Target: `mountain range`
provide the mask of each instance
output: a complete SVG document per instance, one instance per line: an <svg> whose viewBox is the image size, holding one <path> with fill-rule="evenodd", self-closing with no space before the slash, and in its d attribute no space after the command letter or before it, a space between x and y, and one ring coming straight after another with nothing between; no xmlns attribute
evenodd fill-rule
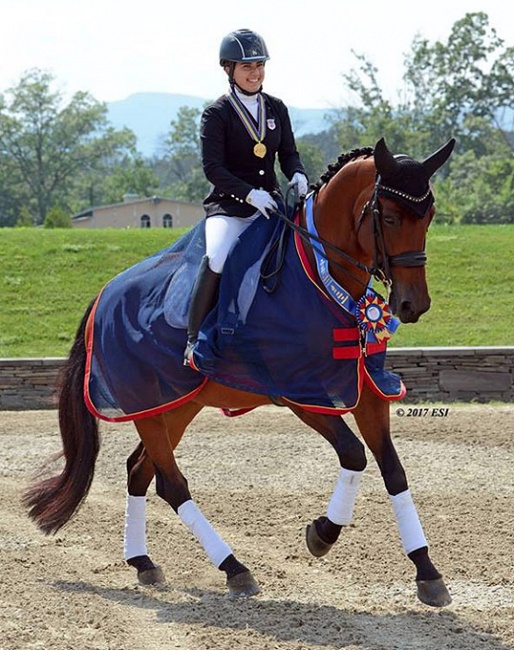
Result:
<svg viewBox="0 0 514 650"><path fill-rule="evenodd" d="M134 93L125 99L107 103L109 120L116 129L126 127L132 130L137 138L138 149L145 157L149 157L159 152L164 136L169 133L171 120L176 119L179 109L184 106L201 109L208 103L208 99L188 95L151 92ZM289 107L289 111L296 138L309 133L318 133L329 128L330 124L326 116L336 113L334 109L301 108Z"/></svg>

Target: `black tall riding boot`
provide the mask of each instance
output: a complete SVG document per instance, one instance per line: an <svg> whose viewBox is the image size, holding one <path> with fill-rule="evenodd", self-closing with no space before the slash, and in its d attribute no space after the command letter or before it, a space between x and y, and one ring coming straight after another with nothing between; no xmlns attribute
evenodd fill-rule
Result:
<svg viewBox="0 0 514 650"><path fill-rule="evenodd" d="M201 262L198 273L192 293L188 316L188 338L186 348L184 355L184 365L188 365L194 346L197 342L199 330L204 319L217 302L221 274L215 273L208 266L209 258L204 256Z"/></svg>

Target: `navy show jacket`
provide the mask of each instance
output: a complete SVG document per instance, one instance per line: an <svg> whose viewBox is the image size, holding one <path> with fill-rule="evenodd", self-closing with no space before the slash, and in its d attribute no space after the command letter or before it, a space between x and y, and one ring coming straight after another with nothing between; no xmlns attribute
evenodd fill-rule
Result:
<svg viewBox="0 0 514 650"><path fill-rule="evenodd" d="M213 187L204 201L204 205L207 217L216 214L244 217L249 217L255 213L255 208L244 201L252 189L263 189L271 193L280 191L274 167L276 157L285 176L290 180L296 171L305 174L296 146L287 108L281 100L262 92L266 108L266 133L263 141L267 149L265 156L259 159L253 152L253 148L256 143L251 137L226 95L219 98L204 110L201 121L201 140L203 171ZM250 116L256 127L258 123Z"/></svg>

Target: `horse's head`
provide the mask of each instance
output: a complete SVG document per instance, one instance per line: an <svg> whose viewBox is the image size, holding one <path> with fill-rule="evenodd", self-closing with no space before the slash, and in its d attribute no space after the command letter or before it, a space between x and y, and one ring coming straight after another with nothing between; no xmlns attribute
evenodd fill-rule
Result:
<svg viewBox="0 0 514 650"><path fill-rule="evenodd" d="M403 322L415 322L431 307L424 268L426 261L425 246L426 234L435 211L430 179L449 157L455 144L453 138L421 163L406 155L392 155L382 138L374 148L358 149L339 157L337 163L330 166L317 185L313 210L315 226L325 247L325 255L329 265L330 273L322 272L320 279L331 275L356 301L362 296L371 275L380 280L392 290L389 299L391 310Z"/></svg>
<svg viewBox="0 0 514 650"><path fill-rule="evenodd" d="M429 309L430 303L424 267L426 262L425 245L426 234L434 213L434 199L429 179L448 160L456 140L451 140L421 163L406 155L392 155L382 138L375 146L372 159L368 153L351 161L355 164L342 166L339 183L334 183L333 189L340 188L335 197L339 206L344 205L353 216L353 226L351 231L340 232L338 241L346 251L356 255L356 259L367 266L369 272L391 287L390 304L393 313L403 322L416 322L422 314ZM342 195L348 199L352 192L343 187L348 184L353 190L353 203L341 202Z"/></svg>
<svg viewBox="0 0 514 650"><path fill-rule="evenodd" d="M452 152L455 142L453 138L421 163L406 155L394 155L390 153L383 138L377 142L374 151L374 158L377 176L373 198L370 204L373 219L376 259L387 281L391 282L390 306L393 311L402 322L415 322L430 308L430 299L426 282L424 267L426 261L425 246L426 233L434 214L434 199L430 182L432 176L446 161Z"/></svg>

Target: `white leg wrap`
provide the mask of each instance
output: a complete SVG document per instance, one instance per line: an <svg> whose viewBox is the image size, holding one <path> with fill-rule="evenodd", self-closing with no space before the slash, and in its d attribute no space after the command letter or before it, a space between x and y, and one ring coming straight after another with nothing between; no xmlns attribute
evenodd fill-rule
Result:
<svg viewBox="0 0 514 650"><path fill-rule="evenodd" d="M146 534L146 496L131 496L127 492L126 501L124 544L124 556L125 560L142 555L147 555Z"/></svg>
<svg viewBox="0 0 514 650"><path fill-rule="evenodd" d="M189 500L178 507L178 515L182 521L203 547L212 563L217 567L232 553L231 548L226 544L201 512L193 500Z"/></svg>
<svg viewBox="0 0 514 650"><path fill-rule="evenodd" d="M389 494L393 507L394 513L405 552L407 554L417 549L428 545L409 489L399 494L393 496Z"/></svg>
<svg viewBox="0 0 514 650"><path fill-rule="evenodd" d="M354 506L363 471L354 471L342 468L332 495L327 508L327 516L330 521L338 525L346 525L350 522L353 515Z"/></svg>

